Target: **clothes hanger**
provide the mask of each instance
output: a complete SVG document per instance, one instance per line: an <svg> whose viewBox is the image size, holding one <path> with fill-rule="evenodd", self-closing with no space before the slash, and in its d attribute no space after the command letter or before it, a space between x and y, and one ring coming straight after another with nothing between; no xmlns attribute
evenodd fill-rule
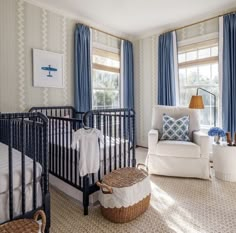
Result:
<svg viewBox="0 0 236 233"><path fill-rule="evenodd" d="M88 126L84 125L83 128L86 130L92 129Z"/></svg>

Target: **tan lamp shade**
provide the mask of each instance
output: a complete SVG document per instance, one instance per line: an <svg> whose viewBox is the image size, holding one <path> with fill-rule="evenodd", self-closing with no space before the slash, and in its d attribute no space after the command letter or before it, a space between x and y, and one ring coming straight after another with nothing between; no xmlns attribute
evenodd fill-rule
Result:
<svg viewBox="0 0 236 233"><path fill-rule="evenodd" d="M189 108L194 109L204 109L204 105L202 96L196 95L198 96L192 96L189 106Z"/></svg>

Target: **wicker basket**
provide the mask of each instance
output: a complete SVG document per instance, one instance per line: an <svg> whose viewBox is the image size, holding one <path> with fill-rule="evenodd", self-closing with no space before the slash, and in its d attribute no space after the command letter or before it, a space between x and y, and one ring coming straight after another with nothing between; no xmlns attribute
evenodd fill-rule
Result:
<svg viewBox="0 0 236 233"><path fill-rule="evenodd" d="M144 179L148 179L148 183L149 181L147 172L143 170L139 170L138 168L120 168L122 169L115 170L110 173L104 177L102 183L98 182L97 181L97 185L101 188L102 193L99 195L113 195L114 189L118 189L126 187L131 187L136 184L143 181ZM116 223L125 223L130 221L138 217L148 209L151 195L149 191L147 195L140 200L136 203L127 207L121 206L123 207L112 207L114 208L104 207L101 202L101 212L104 217L109 220Z"/></svg>
<svg viewBox="0 0 236 233"><path fill-rule="evenodd" d="M42 221L41 232L42 233L44 233L46 224L46 218L45 213L41 210L40 210L36 212L34 216L34 219L22 219L9 222L2 225L0 225L0 233L38 233L39 231L39 225L37 222L39 216L41 216Z"/></svg>

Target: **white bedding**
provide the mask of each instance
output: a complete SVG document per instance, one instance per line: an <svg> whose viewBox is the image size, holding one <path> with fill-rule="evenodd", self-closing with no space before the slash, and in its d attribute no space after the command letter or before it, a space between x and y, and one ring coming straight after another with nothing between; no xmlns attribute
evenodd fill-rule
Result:
<svg viewBox="0 0 236 233"><path fill-rule="evenodd" d="M0 223L5 221L9 219L9 170L8 166L9 160L8 151L8 147L6 144L0 143ZM21 214L21 189L22 183L21 176L22 172L21 167L21 152L14 149L12 151L12 158L13 164L12 162L13 178L13 202L14 216ZM26 202L26 211L32 210L32 194L33 172L33 160L27 156L25 156L25 182L26 188L25 186ZM42 201L41 187L39 182L41 177L42 169L41 165L38 163L36 163L36 168L37 190L37 206L41 205Z"/></svg>
<svg viewBox="0 0 236 233"><path fill-rule="evenodd" d="M0 224L8 220L9 220L9 191L0 194ZM13 190L13 215L14 217L22 214L22 195L21 188L17 188ZM25 190L26 199L25 200L25 211L27 212L32 210L33 196L33 183L26 185ZM40 182L37 182L36 186L37 190L37 207L41 206L42 204L42 194L41 189Z"/></svg>
<svg viewBox="0 0 236 233"><path fill-rule="evenodd" d="M119 167L120 156L121 158L121 167L127 167L129 163L131 167L132 155L132 151L130 151L130 161L128 158L128 150L131 146L128 141L123 139L106 136L106 151L104 151L104 144L100 142L100 173L102 178L105 172L104 169L104 160L106 160L106 174L109 173L110 165L110 159L111 161L111 171ZM58 169L57 175L63 175L63 165L64 167L64 171L65 177L68 172L68 179L73 182L75 181L75 168L77 171L77 185L79 182L79 161L77 158L77 164L75 164L75 159L74 150L72 150L72 170L70 165L71 157L70 153L71 143L69 134L65 133L64 142L64 148L63 145L63 133L60 137L61 141L59 139L59 135L54 135L54 140L50 139L51 145L49 146L54 146L54 159L54 164L52 164L52 170L54 166L56 173L56 167L59 168L59 155L61 155L61 168L62 169ZM97 174L94 174L95 181L98 180ZM57 148L57 156L56 153L56 147L57 145L61 146ZM66 143L66 137L68 137L68 143ZM124 157L126 157L126 163L123 162L125 161ZM71 177L71 169L72 171L72 180ZM65 147L64 153L62 152ZM116 156L116 162L114 161ZM62 172L59 174L59 170ZM124 150L125 147L125 152Z"/></svg>
<svg viewBox="0 0 236 233"><path fill-rule="evenodd" d="M105 160L104 159L108 160L111 159L109 158L114 159L116 154L117 161L118 159L120 154L121 154L121 158L124 157L124 147L125 149L125 153L127 158L128 156L128 148L130 148L130 146L127 140L116 138L117 139L111 137L111 139L110 141L110 137L107 136L106 139L106 151L104 151L104 144L102 143L100 143L100 160L101 162ZM65 156L67 156L67 152L64 153L65 158L65 161L62 160L63 159L61 155L61 165L62 164L66 165L66 161L67 159L70 164L70 156L68 153L68 158ZM67 146L65 143L64 146L67 150L67 148L71 149L71 144L68 143L68 147ZM61 145L60 149L57 150L59 156L59 150L61 150L63 149L63 145ZM54 159L55 164L56 162L59 163L59 159ZM75 162L74 160L75 156L73 151L73 163ZM56 153L56 149L54 147L54 153ZM130 157L132 156L130 151ZM111 156L110 155L110 150L111 152ZM53 145L57 145L59 144L55 144ZM79 161L76 162L79 163ZM115 142L116 140L116 144Z"/></svg>
<svg viewBox="0 0 236 233"><path fill-rule="evenodd" d="M8 147L6 144L0 143L0 194L5 192L8 191L9 187L9 177L8 158L9 160L8 151ZM22 175L21 166L21 154L22 153L17 150L13 149L12 152L12 157L13 165L12 163L13 173L13 189L15 189L21 186L22 182L21 181L21 173ZM27 156L25 156L25 183L26 185L32 182L33 178L33 160ZM36 163L36 177L37 179L41 177L42 169L41 165L38 163Z"/></svg>
<svg viewBox="0 0 236 233"><path fill-rule="evenodd" d="M129 145L128 140L126 140L117 138L106 136L106 157L108 160L109 156L109 152L111 147L111 156L114 157L115 155L115 145L116 147L116 154L118 155L120 151L120 143L121 145L121 152L123 155L124 148L124 146L127 154L128 152ZM53 139L51 135L50 139L49 137L49 142L55 145L63 146L70 149L71 148L71 144L70 135L66 133L64 135L64 145L63 142L63 134L61 134L61 136L57 135L52 136L55 137ZM100 160L104 160L104 155L105 157L104 150L104 143L100 143ZM68 140L67 138L68 136Z"/></svg>

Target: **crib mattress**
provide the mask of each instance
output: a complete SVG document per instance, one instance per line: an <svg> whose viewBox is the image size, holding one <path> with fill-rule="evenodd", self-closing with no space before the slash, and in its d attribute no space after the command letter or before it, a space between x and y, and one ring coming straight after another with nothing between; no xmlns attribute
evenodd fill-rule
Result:
<svg viewBox="0 0 236 233"><path fill-rule="evenodd" d="M0 190L0 194L7 192L9 189L9 164L8 147L6 144L0 143ZM13 149L12 152L12 158L13 164L12 162L13 174L13 189L17 189L17 188L21 187L22 183L21 176L22 172L21 167L21 152L17 150ZM27 185L33 182L33 160L27 156L25 156L25 184ZM38 163L36 163L36 179L39 180L41 176L42 170L42 166Z"/></svg>
<svg viewBox="0 0 236 233"><path fill-rule="evenodd" d="M0 224L8 220L9 220L9 191L0 194ZM22 214L22 195L21 188L17 188L13 190L13 216L15 217ZM27 212L32 210L33 208L32 204L33 202L33 184L31 183L25 186L25 211ZM37 207L41 206L42 204L42 193L41 189L40 182L36 182L37 196Z"/></svg>

